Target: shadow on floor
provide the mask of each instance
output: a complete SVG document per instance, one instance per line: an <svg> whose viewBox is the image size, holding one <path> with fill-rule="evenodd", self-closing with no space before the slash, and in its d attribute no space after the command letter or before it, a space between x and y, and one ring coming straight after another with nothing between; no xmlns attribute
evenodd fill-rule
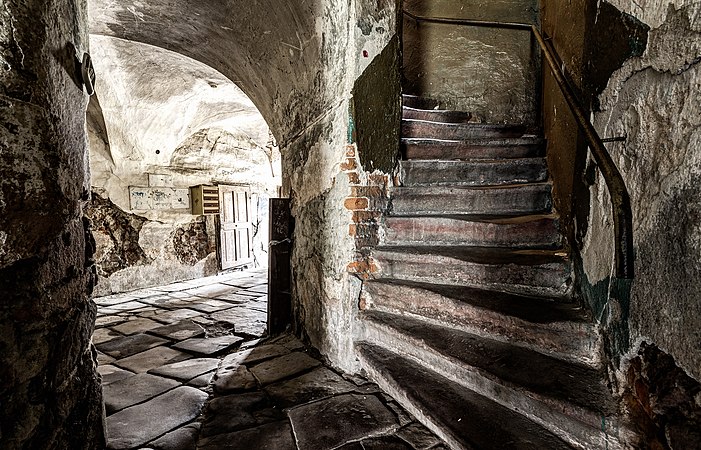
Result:
<svg viewBox="0 0 701 450"><path fill-rule="evenodd" d="M439 439L415 420L374 384L360 377L343 375L324 365L318 355L290 334L269 340L265 338L267 302L267 274L260 269L221 275L96 299L99 314L93 340L98 350L99 371L102 375L107 423L108 449L203 450L232 449L251 450L320 449L446 449Z"/></svg>

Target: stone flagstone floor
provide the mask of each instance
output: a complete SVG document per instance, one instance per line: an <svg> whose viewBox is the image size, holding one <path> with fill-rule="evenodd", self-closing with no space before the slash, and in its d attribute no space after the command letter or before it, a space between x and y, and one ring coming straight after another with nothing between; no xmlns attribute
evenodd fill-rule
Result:
<svg viewBox="0 0 701 450"><path fill-rule="evenodd" d="M102 376L109 449L196 450L238 449L245 450L332 450L403 450L446 449L445 445L375 385L360 377L343 375L325 365L315 352L290 335L269 339L265 336L267 312L267 273L263 270L248 270L94 299L99 307L93 341L98 350L99 371Z"/></svg>

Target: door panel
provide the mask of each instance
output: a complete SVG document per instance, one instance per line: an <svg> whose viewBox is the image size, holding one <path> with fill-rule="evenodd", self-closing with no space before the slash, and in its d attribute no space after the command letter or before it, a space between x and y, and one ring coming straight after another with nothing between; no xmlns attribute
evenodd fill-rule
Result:
<svg viewBox="0 0 701 450"><path fill-rule="evenodd" d="M251 194L245 187L219 186L221 210L221 254L222 270L246 265L253 263L252 246L251 241L252 237Z"/></svg>

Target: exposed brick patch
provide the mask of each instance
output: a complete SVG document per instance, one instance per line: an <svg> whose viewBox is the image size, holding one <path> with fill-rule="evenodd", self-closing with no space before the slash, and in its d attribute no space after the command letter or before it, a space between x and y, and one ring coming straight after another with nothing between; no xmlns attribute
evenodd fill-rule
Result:
<svg viewBox="0 0 701 450"><path fill-rule="evenodd" d="M358 184L360 183L360 179L359 175L356 170L356 172L351 172L347 173L348 177L349 183L354 184Z"/></svg>
<svg viewBox="0 0 701 450"><path fill-rule="evenodd" d="M389 185L392 181L392 176L376 172L372 173L364 172L358 160L356 145L347 145L344 160L340 167L347 175L352 190L344 202L345 208L352 212L351 219L348 229L349 235L354 237L357 251L356 260L348 265L348 271L355 274L364 279L368 278L378 271L376 264L369 256L369 249L380 244L380 225L382 217L387 211L389 203Z"/></svg>
<svg viewBox="0 0 701 450"><path fill-rule="evenodd" d="M376 221L381 218L383 214L382 211L354 211L352 217L352 221L355 223L362 223Z"/></svg>
<svg viewBox="0 0 701 450"><path fill-rule="evenodd" d="M345 200L344 205L346 208L352 211L361 210L366 210L369 205L369 199L361 197L350 197Z"/></svg>
<svg viewBox="0 0 701 450"><path fill-rule="evenodd" d="M371 257L367 256L363 256L362 258L348 264L347 268L348 272L355 274L365 280L369 279L371 275L378 272L378 268L375 262Z"/></svg>
<svg viewBox="0 0 701 450"><path fill-rule="evenodd" d="M701 384L689 376L676 365L673 357L654 346L643 342L637 356L630 362L627 373L627 386L623 397L631 414L631 421L645 442L645 448L656 449L682 449L695 448L701 440Z"/></svg>
<svg viewBox="0 0 701 450"><path fill-rule="evenodd" d="M357 164L355 158L347 158L346 161L341 164L340 167L342 171L352 171L357 169Z"/></svg>

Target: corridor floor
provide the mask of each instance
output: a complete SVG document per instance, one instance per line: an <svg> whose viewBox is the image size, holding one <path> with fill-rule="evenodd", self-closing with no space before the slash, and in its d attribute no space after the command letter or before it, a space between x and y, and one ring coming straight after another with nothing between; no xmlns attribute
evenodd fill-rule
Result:
<svg viewBox="0 0 701 450"><path fill-rule="evenodd" d="M316 354L291 335L266 339L267 275L264 270L249 270L98 298L98 315L93 340L98 350L99 371L103 377L108 449L195 450L239 449L244 450L323 450L327 449L364 450L445 449L440 440L420 424L374 384L360 377L343 375L326 366Z"/></svg>

